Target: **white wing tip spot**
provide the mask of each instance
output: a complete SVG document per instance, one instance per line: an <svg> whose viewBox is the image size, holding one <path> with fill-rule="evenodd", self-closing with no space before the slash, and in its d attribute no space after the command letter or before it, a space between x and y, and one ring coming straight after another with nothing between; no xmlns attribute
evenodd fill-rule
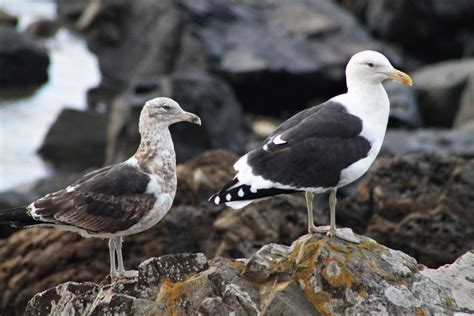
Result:
<svg viewBox="0 0 474 316"><path fill-rule="evenodd" d="M229 201L231 200L231 195L229 192L226 196L226 200Z"/></svg>
<svg viewBox="0 0 474 316"><path fill-rule="evenodd" d="M244 195L243 189L241 188L238 192L238 196L241 197L245 196Z"/></svg>
<svg viewBox="0 0 474 316"><path fill-rule="evenodd" d="M71 186L69 186L66 188L66 192L72 192L76 190L75 187Z"/></svg>
<svg viewBox="0 0 474 316"><path fill-rule="evenodd" d="M256 193L257 191L257 189L253 187L251 187L250 190L252 193Z"/></svg>
<svg viewBox="0 0 474 316"><path fill-rule="evenodd" d="M283 135L279 134L281 135L277 135L273 140L273 143L277 145L288 143L280 137Z"/></svg>
<svg viewBox="0 0 474 316"><path fill-rule="evenodd" d="M220 197L216 196L218 197L215 197L214 202L217 206L220 202Z"/></svg>

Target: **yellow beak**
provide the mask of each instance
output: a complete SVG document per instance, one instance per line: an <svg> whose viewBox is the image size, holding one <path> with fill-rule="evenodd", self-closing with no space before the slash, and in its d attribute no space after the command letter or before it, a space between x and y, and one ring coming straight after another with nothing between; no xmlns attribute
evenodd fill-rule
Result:
<svg viewBox="0 0 474 316"><path fill-rule="evenodd" d="M412 86L413 81L412 81L411 77L407 74L398 70L396 70L389 72L385 73L389 78L402 84Z"/></svg>

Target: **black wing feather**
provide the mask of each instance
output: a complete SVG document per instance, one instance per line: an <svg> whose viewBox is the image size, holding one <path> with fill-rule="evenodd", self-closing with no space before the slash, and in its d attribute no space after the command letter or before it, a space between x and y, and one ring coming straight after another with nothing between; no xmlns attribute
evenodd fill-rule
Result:
<svg viewBox="0 0 474 316"><path fill-rule="evenodd" d="M277 144L268 141L266 150L262 148L255 149L248 154L248 163L252 168L254 174L259 175L268 180L299 188L315 188L322 187L327 188L335 186L339 182L341 170L361 159L366 157L371 147L369 141L360 135L363 125L359 118L347 112L344 106L333 101L328 101L317 107L299 113L277 128L267 140L271 140L278 135L287 143Z"/></svg>

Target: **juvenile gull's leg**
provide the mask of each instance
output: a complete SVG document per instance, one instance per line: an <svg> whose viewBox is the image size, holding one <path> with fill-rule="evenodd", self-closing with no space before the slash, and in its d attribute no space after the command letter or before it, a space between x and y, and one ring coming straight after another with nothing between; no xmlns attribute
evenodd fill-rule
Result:
<svg viewBox="0 0 474 316"><path fill-rule="evenodd" d="M133 270L127 271L125 270L123 260L122 247L123 239L122 237L118 237L117 239L116 237L116 248L118 264L118 275L121 277L129 278L133 278L138 276L138 271Z"/></svg>
<svg viewBox="0 0 474 316"><path fill-rule="evenodd" d="M116 255L115 242L115 238L110 238L108 244L109 248L110 260L110 275L112 279L116 277L117 275L116 262L115 258L116 260L115 253Z"/></svg>

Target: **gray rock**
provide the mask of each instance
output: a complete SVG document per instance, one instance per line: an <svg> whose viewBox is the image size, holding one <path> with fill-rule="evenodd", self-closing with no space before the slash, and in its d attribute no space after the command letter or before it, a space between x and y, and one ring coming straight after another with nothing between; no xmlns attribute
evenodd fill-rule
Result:
<svg viewBox="0 0 474 316"><path fill-rule="evenodd" d="M144 0L129 2L115 0L112 5L97 6L95 1L91 2L88 12L93 12L83 25L90 47L98 56L103 79L103 86L112 86L120 90L129 87L131 81L139 78L179 72L210 72L228 80L246 110L262 113L296 112L313 99L332 96L344 88L344 67L352 54L363 49L374 49L384 51L396 65L401 63L401 57L387 45L374 41L352 16L331 1L239 1L230 3L214 0L206 1L200 0L162 1L158 2ZM112 29L116 29L117 35L114 40L109 40ZM113 14L125 10L127 14Z"/></svg>
<svg viewBox="0 0 474 316"><path fill-rule="evenodd" d="M60 26L59 22L55 20L45 19L40 19L35 21L28 25L29 26L25 29L25 33L31 38L46 38L54 36L58 30Z"/></svg>
<svg viewBox="0 0 474 316"><path fill-rule="evenodd" d="M0 10L0 25L3 25L12 27L16 27L18 21L18 17L10 14L9 13L2 10Z"/></svg>
<svg viewBox="0 0 474 316"><path fill-rule="evenodd" d="M107 118L105 114L92 111L83 111L67 108L62 110L58 117L49 130L41 146L38 151L42 157L52 163L55 167L59 169L81 171L93 167L99 167L103 165L105 157L105 146L106 138Z"/></svg>
<svg viewBox="0 0 474 316"><path fill-rule="evenodd" d="M360 17L360 18L375 35L385 40L395 42L403 47L408 52L426 61L433 61L466 56L473 56L474 52L472 42L474 35L474 27L472 21L472 12L474 12L474 5L473 1L455 0L447 2L443 0L428 0L422 1L400 0L395 1L387 0L353 0L340 2Z"/></svg>
<svg viewBox="0 0 474 316"><path fill-rule="evenodd" d="M474 58L468 58L470 59L446 61L426 66L412 73L414 87L418 95L418 100L424 119L426 126L452 127L460 105L460 99L470 75L474 74Z"/></svg>
<svg viewBox="0 0 474 316"><path fill-rule="evenodd" d="M56 0L56 9L59 20L66 23L70 24L74 24L78 20L82 13L86 8L90 1L86 0Z"/></svg>
<svg viewBox="0 0 474 316"><path fill-rule="evenodd" d="M40 85L48 80L48 75L47 71L49 63L49 58L46 50L33 42L26 36L17 32L14 28L0 25L0 86L2 89L9 88L28 87Z"/></svg>
<svg viewBox="0 0 474 316"><path fill-rule="evenodd" d="M468 82L465 87L460 100L459 110L457 114L455 119L454 126L457 129L470 131L474 134L474 74L469 77Z"/></svg>
<svg viewBox="0 0 474 316"><path fill-rule="evenodd" d="M161 95L173 98L186 110L198 114L203 122L202 126L192 126L188 124L177 124L171 127L171 131L176 152L178 162L185 161L208 149L223 148L239 153L243 153L246 140L246 126L240 106L228 85L223 81L214 76L193 74L177 74L170 76L164 76L159 79L142 80L134 85L134 91L127 95L116 100L113 105L108 135L108 147L107 152L108 162L117 162L128 158L137 148L139 141L139 135L137 130L139 113L143 105L148 99Z"/></svg>
<svg viewBox="0 0 474 316"><path fill-rule="evenodd" d="M403 86L392 81L387 81L384 85L390 100L390 110L389 127L406 128L419 128L423 126L423 119L420 112L414 90L410 87Z"/></svg>
<svg viewBox="0 0 474 316"><path fill-rule="evenodd" d="M399 129L388 129L379 155L400 156L408 154L420 153L435 154L438 156L455 156L469 158L474 158L474 132L470 131L459 131L448 129L421 129L412 131Z"/></svg>
<svg viewBox="0 0 474 316"><path fill-rule="evenodd" d="M423 154L379 159L370 173L366 182L360 185L354 197L341 203L339 215L343 218L350 209L346 209L344 204L350 204L352 208L365 210L369 216L362 220L366 226L365 234L383 244L396 249L401 249L429 267L436 267L453 261L468 250L474 248L474 192L474 160Z"/></svg>
<svg viewBox="0 0 474 316"><path fill-rule="evenodd" d="M474 312L474 270L474 253L469 251L452 264L436 269L430 269L418 264L415 259L401 252L380 245L370 238L360 236L363 242L357 245L317 234L302 236L289 247L278 245L267 245L265 250L257 252L248 262L218 258L208 261L203 254L191 254L171 255L147 260L140 265L138 278L118 281L111 284L65 283L34 296L28 304L25 315L52 315L61 313L76 314L138 314L143 315L162 314L193 315L199 313L207 315L228 315L233 312L237 315L293 315L378 313L383 314L446 314ZM265 279L254 279L255 272L262 273L262 266L266 268ZM250 262L262 262L259 266L251 265Z"/></svg>

